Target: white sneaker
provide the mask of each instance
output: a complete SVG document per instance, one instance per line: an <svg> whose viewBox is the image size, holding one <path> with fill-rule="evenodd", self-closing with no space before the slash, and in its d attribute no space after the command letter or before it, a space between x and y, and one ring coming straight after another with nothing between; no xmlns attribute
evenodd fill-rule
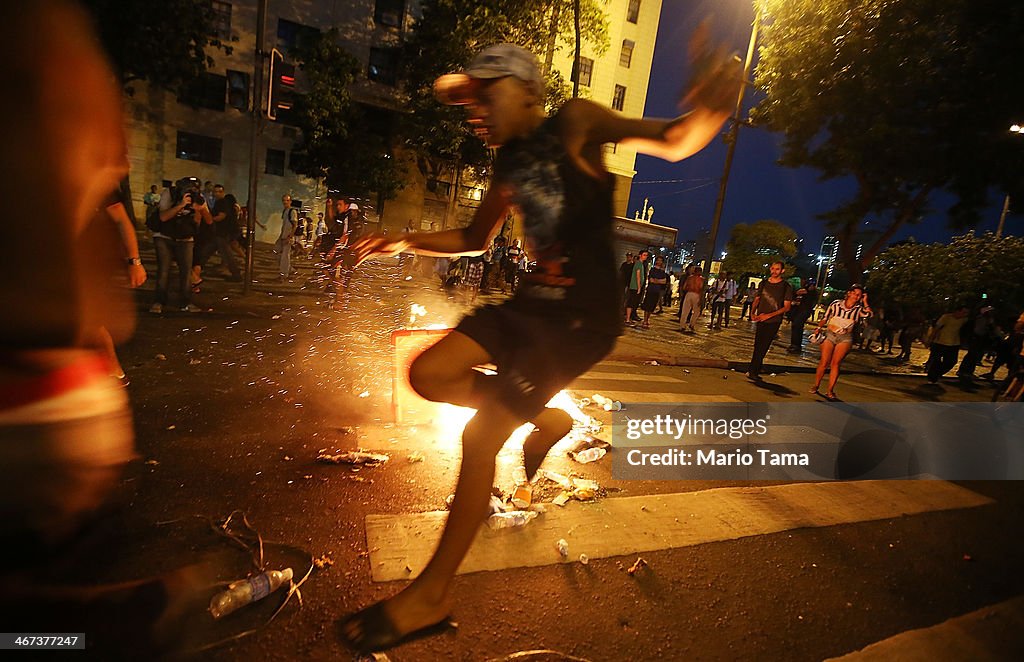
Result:
<svg viewBox="0 0 1024 662"><path fill-rule="evenodd" d="M161 303L153 303L149 309L149 312L155 314L162 314L163 310L163 307Z"/></svg>

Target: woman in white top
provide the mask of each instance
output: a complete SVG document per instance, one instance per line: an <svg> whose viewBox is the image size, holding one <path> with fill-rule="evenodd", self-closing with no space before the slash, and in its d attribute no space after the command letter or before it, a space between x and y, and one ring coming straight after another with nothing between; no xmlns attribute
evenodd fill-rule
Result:
<svg viewBox="0 0 1024 662"><path fill-rule="evenodd" d="M828 390L824 397L831 401L837 400L834 391L840 372L840 365L852 346L854 325L859 321L870 317L872 313L866 292L861 285L852 285L846 293L844 299L835 301L828 307L814 334L820 334L825 327L825 337L821 344L821 356L816 371L816 380L809 393L819 394L818 390L827 368L831 365Z"/></svg>

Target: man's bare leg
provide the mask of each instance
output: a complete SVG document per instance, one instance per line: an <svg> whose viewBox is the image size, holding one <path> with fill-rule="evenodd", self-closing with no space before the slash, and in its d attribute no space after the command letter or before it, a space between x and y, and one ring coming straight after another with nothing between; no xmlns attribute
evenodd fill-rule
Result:
<svg viewBox="0 0 1024 662"><path fill-rule="evenodd" d="M529 435L524 442L524 466L528 480L532 480L551 448L571 431L573 423L571 416L563 410L555 408L547 408L531 421L538 428L535 432Z"/></svg>
<svg viewBox="0 0 1024 662"><path fill-rule="evenodd" d="M416 360L410 370L410 380L417 392L427 399L475 408L479 411L465 428L463 435L463 454L458 481L446 525L432 559L423 571L409 586L381 605L397 633L405 634L439 623L450 613L447 589L487 514L487 505L494 479L496 455L509 437L524 421L489 395L488 378L472 368L491 362L491 357L478 343L461 333L452 332ZM571 428L571 419L561 410L545 410L536 420L537 428L552 430L531 444L531 454L537 467L549 448ZM362 639L362 627L370 625L349 619L344 626L346 636L355 641ZM560 434L567 418L568 424Z"/></svg>

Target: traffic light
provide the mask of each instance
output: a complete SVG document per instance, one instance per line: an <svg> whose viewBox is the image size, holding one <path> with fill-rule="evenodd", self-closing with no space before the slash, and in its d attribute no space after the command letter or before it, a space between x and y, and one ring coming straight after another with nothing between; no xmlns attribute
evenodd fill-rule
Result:
<svg viewBox="0 0 1024 662"><path fill-rule="evenodd" d="M270 75L268 95L267 117L272 120L285 120L294 106L295 84L295 65L284 61L284 55L275 48L271 51L270 66Z"/></svg>

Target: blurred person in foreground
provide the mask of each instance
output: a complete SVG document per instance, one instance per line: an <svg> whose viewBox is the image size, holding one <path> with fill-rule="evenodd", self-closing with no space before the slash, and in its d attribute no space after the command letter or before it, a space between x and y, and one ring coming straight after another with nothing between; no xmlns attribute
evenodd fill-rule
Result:
<svg viewBox="0 0 1024 662"><path fill-rule="evenodd" d="M450 608L449 585L485 517L494 476L496 455L515 428L530 420L539 430L523 444L526 478L534 477L549 449L571 430L572 420L563 410L545 407L552 396L610 352L624 324L612 240L613 179L602 164L602 145L611 141L675 162L698 152L717 135L736 99L740 79L738 59L708 49L706 26L690 47L700 72L682 100L694 109L673 121L626 118L588 100L572 99L550 117L545 117L543 83L535 55L517 46L499 43L480 52L465 71L438 78L434 88L442 103L467 105L469 125L491 147L499 148L487 194L469 227L439 232L366 237L355 246L357 263L374 255L395 255L411 249L420 254L443 256L482 254L501 227L509 207L517 206L524 219L528 250L537 263L508 302L475 310L449 334L415 360L410 371L411 385L426 399L475 408L477 413L464 429L462 463L447 523L432 559L417 578L397 595L342 620L339 633L347 644L360 651L382 650L445 626ZM498 374L487 377L473 368L492 362Z"/></svg>
<svg viewBox="0 0 1024 662"><path fill-rule="evenodd" d="M5 304L0 311L0 463L5 473L0 485L0 603L6 628L13 632L85 632L90 650L112 650L110 658L159 650L158 640L172 640L171 615L182 603L178 598L190 575L186 572L151 580L114 585L54 586L44 580L49 564L68 559L72 546L118 489L124 465L135 457L131 416L126 392L113 377L96 335L101 326L117 341L132 334L135 310L114 277L124 265L114 227L105 213L105 202L128 170L119 90L95 40L86 16L72 2L40 0L30 3L0 3L0 20L10 33L0 44L0 83L19 92L18 102L3 104L0 113L0 169L4 174L0 186L13 218L38 218L10 235L10 254L0 262ZM43 181L52 183L51 196L25 195Z"/></svg>

